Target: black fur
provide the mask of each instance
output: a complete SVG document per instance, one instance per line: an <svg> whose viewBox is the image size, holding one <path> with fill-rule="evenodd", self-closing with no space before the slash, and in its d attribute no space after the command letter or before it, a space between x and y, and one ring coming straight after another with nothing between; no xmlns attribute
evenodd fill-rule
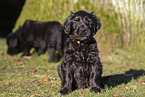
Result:
<svg viewBox="0 0 145 97"><path fill-rule="evenodd" d="M62 94L66 94L78 88L85 88L89 86L90 86L90 91L98 92L102 91L101 85L101 81L102 67L101 62L99 56L99 52L97 48L97 44L94 38L93 37L96 32L100 29L101 25L98 18L92 13L89 13L85 11L79 11L75 13L73 13L68 17L64 23L64 27L67 33L67 38L65 46L64 54L64 58L62 62L58 66L58 73L61 80L61 88L59 92Z"/></svg>
<svg viewBox="0 0 145 97"><path fill-rule="evenodd" d="M65 34L63 28L63 26L58 22L52 21L54 22L45 22L37 21L27 20L23 25L22 27L21 27L14 33L9 34L7 38L8 51L8 54L12 55L17 54L23 51L24 51L23 55L21 56L26 56L30 55L30 50L33 46L39 55L43 53L47 50L48 50L50 56L49 61L50 62L54 62L58 61L58 56L55 55L55 50L57 49L59 51L59 55L62 55L63 51L63 45Z"/></svg>

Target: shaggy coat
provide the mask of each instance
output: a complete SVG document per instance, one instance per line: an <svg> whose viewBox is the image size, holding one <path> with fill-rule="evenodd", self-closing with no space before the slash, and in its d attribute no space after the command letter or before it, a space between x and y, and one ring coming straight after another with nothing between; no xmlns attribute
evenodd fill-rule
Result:
<svg viewBox="0 0 145 97"><path fill-rule="evenodd" d="M27 20L23 25L23 26L18 29L15 33L10 33L7 38L8 51L6 52L11 55L17 54L23 51L24 53L23 52L22 56L26 56L30 55L30 50L31 48L35 48L35 51L36 49L38 55L42 54L43 53L47 50L48 50L50 56L49 61L50 62L54 62L58 61L58 57L55 53L56 49L57 51L58 49L59 55L62 55L63 51L63 45L65 34L63 28L63 27L60 23L55 21L49 22L45 22L37 21Z"/></svg>
<svg viewBox="0 0 145 97"><path fill-rule="evenodd" d="M101 26L101 24L99 20L93 13L89 13L84 11L79 11L75 13L71 13L71 14L66 20L64 23L64 27L67 33L67 38L65 46L64 54L64 58L62 62L58 66L58 73L61 80L61 88L59 92L62 94L66 94L78 88L85 88L89 86L90 86L90 91L98 92L102 91L101 85L101 81L102 67L101 62L99 56L99 52L97 46L96 40L93 37L100 28Z"/></svg>

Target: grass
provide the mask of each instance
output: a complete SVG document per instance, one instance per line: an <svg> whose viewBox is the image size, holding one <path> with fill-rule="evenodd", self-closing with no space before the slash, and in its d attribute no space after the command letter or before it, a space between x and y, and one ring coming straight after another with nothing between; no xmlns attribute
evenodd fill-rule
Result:
<svg viewBox="0 0 145 97"><path fill-rule="evenodd" d="M111 9L106 12L102 7L98 7L103 0L94 4L91 3L87 0L79 0L75 5L72 0L57 0L26 0L26 1L20 16L13 30L14 31L28 19L38 20L45 21L51 21L56 20L63 24L65 18L69 15L69 11L85 10L89 12L93 11L99 18L102 24L102 27L95 37L98 43L101 58L103 66L103 77L106 83L109 87L109 89L105 89L103 93L98 94L89 92L89 88L76 90L69 94L64 96L69 97L97 97L95 96L102 97L144 97L145 93L145 59L145 50L140 51L136 49L137 50L126 50L120 49L121 45L121 41L120 36L121 32L119 29L119 25L116 19L116 15L112 13ZM57 70L57 66L61 61L54 63L47 63L49 56L47 52L40 56L36 56L36 52L32 54L32 57L26 58L20 58L21 53L15 56L11 56L6 53L7 47L6 43L6 39L0 38L0 97L26 97L24 96L33 97L43 96L46 97L48 96L53 97L57 97L62 96L58 92L61 86L60 80L58 76ZM51 81L47 82L43 81L44 77L49 77ZM142 48L139 45L138 47ZM107 8L107 6L104 7ZM33 50L30 51L33 52Z"/></svg>
<svg viewBox="0 0 145 97"><path fill-rule="evenodd" d="M6 41L5 39L0 39L0 92L0 96L3 97L25 97L23 96L33 97L44 96L57 97L61 96L58 92L60 88L60 80L57 73L57 65L62 61L55 63L48 63L47 61L49 57L50 56L46 53L40 56L36 56L36 53L32 54L32 58L20 58L21 54L20 54L13 56L9 56L6 52L7 48ZM103 67L103 76L105 79L106 83L109 87L109 90L105 89L103 93L98 94L89 92L89 88L76 90L71 93L67 95L64 96L69 97L97 97L95 96L102 97L144 97L145 93L145 64L145 56L145 52L141 51L136 51L132 50L128 51L120 49L116 49L111 53L104 54L103 51L100 51L100 56L102 61ZM44 77L49 77L51 81L47 82L43 81Z"/></svg>

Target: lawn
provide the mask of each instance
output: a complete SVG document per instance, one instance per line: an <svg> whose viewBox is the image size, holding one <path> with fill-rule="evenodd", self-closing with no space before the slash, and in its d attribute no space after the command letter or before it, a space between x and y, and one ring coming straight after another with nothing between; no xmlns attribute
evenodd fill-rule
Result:
<svg viewBox="0 0 145 97"><path fill-rule="evenodd" d="M62 96L58 92L60 88L60 80L58 76L57 69L57 65L62 61L60 61L56 63L48 63L48 60L49 56L47 52L44 54L40 56L36 56L36 54L33 49L31 52L33 53L32 56L33 57L21 58L21 53L17 55L13 56L8 55L6 49L7 51L6 39L4 39L0 38L0 97L21 97L25 96L30 97L35 97L42 96L46 97L48 96L53 97ZM104 51L99 48L100 50L100 56L102 61L103 69L103 75L102 75L106 83L109 87L109 89L105 89L103 90L105 91L98 94L89 92L89 88L76 90L67 95L64 96L69 97L121 97L144 97L145 95L145 53L144 51L130 50L125 50L117 48L111 53L104 53ZM47 77L51 80L47 82L42 79L46 77Z"/></svg>
<svg viewBox="0 0 145 97"><path fill-rule="evenodd" d="M143 51L144 47L144 33L138 35L143 38L139 42L138 40L138 44L130 46L130 50L126 50L122 48L121 40L120 35L121 37L121 32L119 24L118 20L117 22L116 15L118 15L111 10L106 10L109 7L105 6L104 8L100 7L102 1L108 1L106 0L102 0L99 2L95 2L94 4L88 1L99 1L97 0L76 0L78 1L75 5L73 0L57 0L26 0L25 4L13 30L14 31L28 19L44 21L58 21L63 24L64 20L70 14L70 10L74 12L78 10L86 10L89 12L93 11L99 18L102 24L102 27L95 37L97 40L100 53L100 57L102 62L103 68L103 81L107 84L109 88L98 94L90 92L89 88L76 90L65 96L68 97L145 97L145 51ZM62 96L58 92L61 86L61 82L58 76L57 65L60 64L62 59L58 62L54 63L48 63L49 55L47 52L39 56L38 57L33 48L31 51L32 55L26 58L22 58L20 57L22 53L14 56L7 55L7 47L5 38L0 38L0 97L36 97L41 96L48 97L46 96L53 97L58 97ZM140 39L136 34L132 34L136 37L134 38ZM49 81L42 80L47 77ZM132 42L136 43L136 39ZM142 48L139 44L142 43ZM132 30L134 29L130 28L132 32Z"/></svg>

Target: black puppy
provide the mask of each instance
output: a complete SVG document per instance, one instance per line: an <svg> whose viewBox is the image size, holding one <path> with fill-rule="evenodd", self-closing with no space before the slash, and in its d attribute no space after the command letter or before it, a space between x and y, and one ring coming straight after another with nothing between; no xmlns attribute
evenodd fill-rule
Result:
<svg viewBox="0 0 145 97"><path fill-rule="evenodd" d="M63 45L65 34L63 28L63 27L60 23L55 21L51 22L44 22L28 20L23 24L23 26L18 29L15 33L10 33L7 38L8 52L7 50L8 54L13 55L21 52L24 51L24 52L22 56L26 56L30 55L30 52L29 52L32 47L34 47L38 54L39 55L45 52L46 48L48 51L50 56L49 61L50 62L55 62L59 60L55 54L55 52L56 48L59 52L59 55L62 55L63 51Z"/></svg>
<svg viewBox="0 0 145 97"><path fill-rule="evenodd" d="M64 27L67 33L67 38L65 46L66 46L64 52L64 58L61 64L58 65L58 73L61 80L61 88L59 92L62 94L66 94L78 88L85 88L89 86L90 86L90 91L98 92L102 91L101 85L101 81L102 67L101 62L99 56L99 52L97 48L97 44L94 38L93 37L96 32L100 29L101 25L98 18L92 13L89 13L85 11L79 11L75 13L73 13L68 17L64 23Z"/></svg>

